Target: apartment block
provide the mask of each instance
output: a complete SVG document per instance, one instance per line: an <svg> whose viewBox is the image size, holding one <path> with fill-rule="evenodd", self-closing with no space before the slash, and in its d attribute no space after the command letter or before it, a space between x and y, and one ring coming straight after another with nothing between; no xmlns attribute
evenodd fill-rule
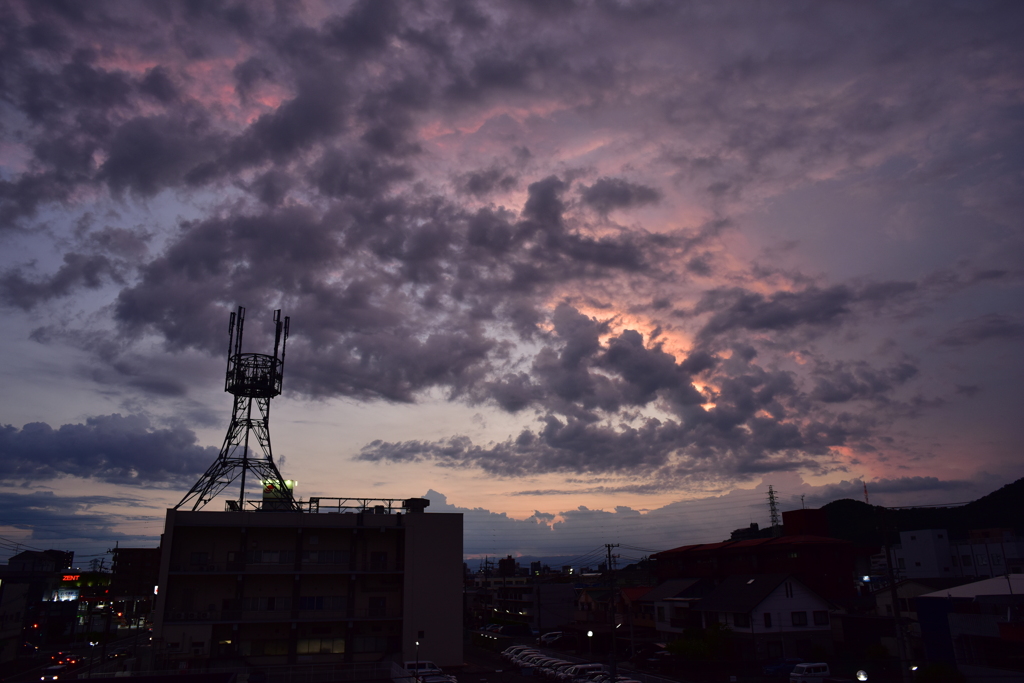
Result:
<svg viewBox="0 0 1024 683"><path fill-rule="evenodd" d="M462 664L462 514L426 513L412 499L405 514L378 505L359 510L329 511L311 506L308 510L167 511L154 632L158 655L169 668L185 660L202 664L220 661L261 665L348 662L402 661L420 657L444 666Z"/></svg>

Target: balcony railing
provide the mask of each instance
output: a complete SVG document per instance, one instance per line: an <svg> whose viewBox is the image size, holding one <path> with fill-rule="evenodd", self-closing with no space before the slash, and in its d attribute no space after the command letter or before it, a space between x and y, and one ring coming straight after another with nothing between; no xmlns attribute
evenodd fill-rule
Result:
<svg viewBox="0 0 1024 683"><path fill-rule="evenodd" d="M169 611L164 619L168 622L265 622L288 621L293 618L293 613L297 613L298 618L308 621L327 620L389 620L402 618L402 608L358 608L349 610L298 610L286 609L264 610L234 610L230 609L214 611Z"/></svg>
<svg viewBox="0 0 1024 683"><path fill-rule="evenodd" d="M267 562L246 562L238 561L191 563L172 563L169 568L172 573L194 573L198 574L217 573L290 573L296 571L294 558L285 561ZM336 563L328 563L300 561L298 571L308 573L400 573L404 571L403 563L395 561L382 562L376 561L358 561L353 568L352 562Z"/></svg>

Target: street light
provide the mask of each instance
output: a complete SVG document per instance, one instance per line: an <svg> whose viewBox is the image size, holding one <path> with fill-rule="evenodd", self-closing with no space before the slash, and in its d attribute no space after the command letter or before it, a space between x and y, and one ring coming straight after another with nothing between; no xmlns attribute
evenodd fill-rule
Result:
<svg viewBox="0 0 1024 683"><path fill-rule="evenodd" d="M594 633L592 630L588 630L587 634L588 640L589 650L591 658L593 658L593 640L592 640Z"/></svg>

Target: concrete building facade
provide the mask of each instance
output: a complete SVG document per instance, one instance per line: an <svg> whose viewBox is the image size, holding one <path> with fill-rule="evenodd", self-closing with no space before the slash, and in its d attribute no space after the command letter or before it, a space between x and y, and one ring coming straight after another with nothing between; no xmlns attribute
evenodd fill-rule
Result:
<svg viewBox="0 0 1024 683"><path fill-rule="evenodd" d="M1012 529L983 529L970 531L966 538L950 539L948 531L943 529L925 529L900 532L900 544L892 548L896 572L899 577L911 579L928 578L987 578L1013 572L1024 556L1024 539L1014 534Z"/></svg>
<svg viewBox="0 0 1024 683"><path fill-rule="evenodd" d="M462 514L393 513L380 506L356 512L266 511L167 511L154 632L158 655L169 668L182 661L229 661L257 665L346 662L402 661L420 657L444 666L462 664Z"/></svg>

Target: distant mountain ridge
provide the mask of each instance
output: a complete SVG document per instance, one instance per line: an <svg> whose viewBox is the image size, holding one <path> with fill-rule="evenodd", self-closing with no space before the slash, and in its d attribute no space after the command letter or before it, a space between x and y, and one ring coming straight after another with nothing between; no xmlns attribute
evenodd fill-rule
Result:
<svg viewBox="0 0 1024 683"><path fill-rule="evenodd" d="M1017 534L1024 534L1024 477L979 499L961 506L950 507L900 509L889 509L850 499L843 499L831 502L821 507L827 514L830 532L833 537L848 540L865 545L882 544L882 527L895 528L898 532L933 528L947 530L952 538L966 537L969 530L991 528L1013 528Z"/></svg>

